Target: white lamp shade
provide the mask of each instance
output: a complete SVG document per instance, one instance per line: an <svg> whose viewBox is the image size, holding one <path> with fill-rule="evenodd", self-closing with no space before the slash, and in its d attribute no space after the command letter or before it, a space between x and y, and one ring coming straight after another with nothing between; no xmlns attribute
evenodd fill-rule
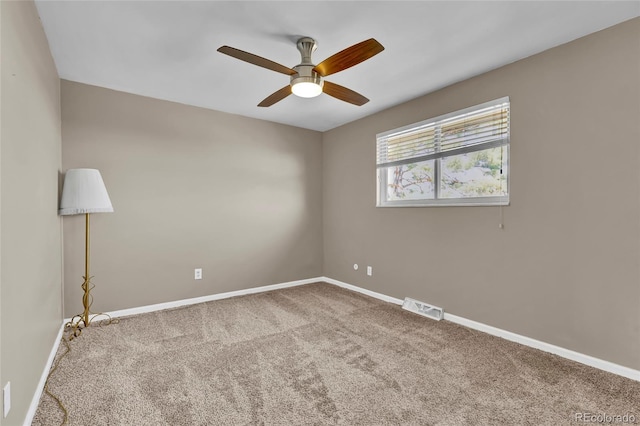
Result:
<svg viewBox="0 0 640 426"><path fill-rule="evenodd" d="M99 171L95 169L69 169L66 173L63 188L61 202L59 212L60 215L70 215L90 213L113 212L113 208L101 175Z"/></svg>

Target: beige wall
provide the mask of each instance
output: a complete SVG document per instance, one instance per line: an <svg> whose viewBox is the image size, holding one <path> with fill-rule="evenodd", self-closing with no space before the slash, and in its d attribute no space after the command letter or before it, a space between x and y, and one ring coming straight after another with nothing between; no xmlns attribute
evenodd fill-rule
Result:
<svg viewBox="0 0 640 426"><path fill-rule="evenodd" d="M0 175L1 283L0 287L1 307L1 385L11 382L11 411L2 424L21 426L61 324L62 317L61 284L61 221L57 215L58 201L58 181L61 164L61 127L59 79L33 2L11 2L1 1L0 5L1 15L1 146Z"/></svg>
<svg viewBox="0 0 640 426"><path fill-rule="evenodd" d="M122 309L314 277L322 276L322 135L317 132L124 93L62 80L63 168L89 167L100 169L116 212L92 215L92 273L95 285L93 310L97 312ZM84 216L68 216L64 218L65 260L65 315L80 313L84 251ZM204 280L196 281L193 277L196 266L203 268Z"/></svg>
<svg viewBox="0 0 640 426"><path fill-rule="evenodd" d="M445 311L633 368L640 369L640 40L640 19L635 19L485 74L325 133L323 140L324 272L327 276L399 298L411 297L444 307ZM503 208L505 229L499 229L500 207L376 208L375 134L504 96L511 97L511 205ZM373 265L374 276L367 278L364 267L354 272L352 264Z"/></svg>

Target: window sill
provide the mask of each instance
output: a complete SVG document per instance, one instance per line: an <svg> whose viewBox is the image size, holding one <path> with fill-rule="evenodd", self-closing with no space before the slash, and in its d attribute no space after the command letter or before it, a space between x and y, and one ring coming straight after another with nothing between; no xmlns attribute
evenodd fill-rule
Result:
<svg viewBox="0 0 640 426"><path fill-rule="evenodd" d="M466 202L453 202L447 201L431 203L396 203L376 204L376 208L402 208L425 207L477 207L500 206L510 206L510 200L488 201Z"/></svg>

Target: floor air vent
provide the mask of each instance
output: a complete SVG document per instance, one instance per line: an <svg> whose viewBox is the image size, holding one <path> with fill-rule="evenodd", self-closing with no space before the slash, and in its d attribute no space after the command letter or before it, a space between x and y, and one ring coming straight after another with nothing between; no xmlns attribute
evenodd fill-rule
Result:
<svg viewBox="0 0 640 426"><path fill-rule="evenodd" d="M401 308L435 320L442 320L444 312L442 308L437 307L406 297Z"/></svg>

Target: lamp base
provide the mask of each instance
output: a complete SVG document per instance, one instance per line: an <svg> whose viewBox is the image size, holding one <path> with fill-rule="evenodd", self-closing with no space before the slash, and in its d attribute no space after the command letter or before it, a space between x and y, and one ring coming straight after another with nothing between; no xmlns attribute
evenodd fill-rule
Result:
<svg viewBox="0 0 640 426"><path fill-rule="evenodd" d="M113 319L110 315L103 313L92 313L90 309L93 299L90 293L94 286L91 282L92 277L87 275L83 277L84 281L81 287L84 293L83 298L83 304L84 310L82 314L78 314L72 317L70 321L65 324L65 331L69 331L71 334L68 340L71 340L79 336L84 328L89 327L94 320L99 317L106 317L99 321L99 326L108 325L119 322L117 319Z"/></svg>
<svg viewBox="0 0 640 426"><path fill-rule="evenodd" d="M112 324L116 324L119 322L117 318L113 318L109 315L104 313L90 313L89 316L90 317L88 321L84 320L83 314L78 314L72 317L69 322L65 323L65 332L71 333L68 340L72 340L80 335L83 329L88 327L95 322L97 322L99 326L104 326ZM95 319L99 317L105 317L105 318L98 320Z"/></svg>

